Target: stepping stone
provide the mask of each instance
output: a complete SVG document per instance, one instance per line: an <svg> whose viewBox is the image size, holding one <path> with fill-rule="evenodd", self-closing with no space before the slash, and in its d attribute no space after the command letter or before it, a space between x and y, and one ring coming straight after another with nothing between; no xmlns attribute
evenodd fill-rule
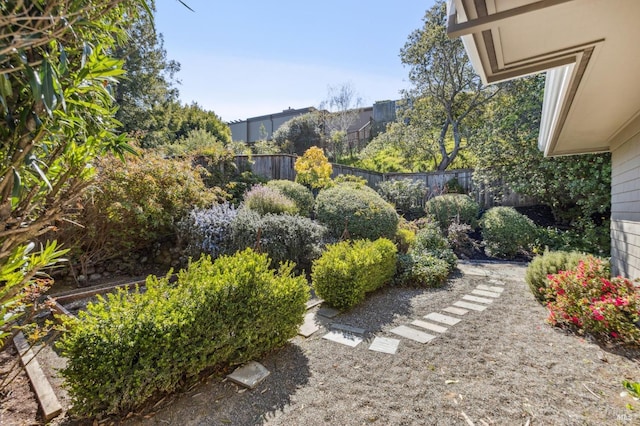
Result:
<svg viewBox="0 0 640 426"><path fill-rule="evenodd" d="M503 287L491 286L482 285L478 285L476 289L490 291L494 292L501 293L505 290L504 289Z"/></svg>
<svg viewBox="0 0 640 426"><path fill-rule="evenodd" d="M363 338L355 335L339 331L331 331L322 337L325 339L351 347L355 347L363 341Z"/></svg>
<svg viewBox="0 0 640 426"><path fill-rule="evenodd" d="M396 339L391 338L379 337L375 337L372 343L368 349L374 351L386 353L391 354L396 354L400 341Z"/></svg>
<svg viewBox="0 0 640 426"><path fill-rule="evenodd" d="M503 286L505 285L505 282L500 280L494 279L490 279L489 282L493 284L497 284Z"/></svg>
<svg viewBox="0 0 640 426"><path fill-rule="evenodd" d="M461 319L445 315L438 313L431 313L429 314L424 316L423 318L431 320L436 322L443 323L449 325L454 325L461 321Z"/></svg>
<svg viewBox="0 0 640 426"><path fill-rule="evenodd" d="M338 310L331 308L327 307L323 307L318 310L318 314L327 318L333 318L339 314L340 313Z"/></svg>
<svg viewBox="0 0 640 426"><path fill-rule="evenodd" d="M314 333L320 328L316 322L316 318L314 313L307 313L304 318L304 323L299 327L298 334L306 338L310 336Z"/></svg>
<svg viewBox="0 0 640 426"><path fill-rule="evenodd" d="M366 331L365 329L350 326L336 323L331 324L331 328L345 332L358 335L364 335Z"/></svg>
<svg viewBox="0 0 640 426"><path fill-rule="evenodd" d="M452 304L455 306L472 310L479 311L483 311L488 307L485 305L480 305L472 303L461 301L457 301Z"/></svg>
<svg viewBox="0 0 640 426"><path fill-rule="evenodd" d="M258 384L266 378L270 373L264 366L257 362L252 361L240 367L227 376L228 379L238 384L251 389L255 388Z"/></svg>
<svg viewBox="0 0 640 426"><path fill-rule="evenodd" d="M436 336L417 330L407 326L403 325L390 330L390 332L398 335L424 344L436 338Z"/></svg>
<svg viewBox="0 0 640 426"><path fill-rule="evenodd" d="M418 320L414 320L411 324L425 329L439 333L444 333L447 329L448 328L442 326L431 323L424 321Z"/></svg>
<svg viewBox="0 0 640 426"><path fill-rule="evenodd" d="M464 315L468 313L469 311L465 309L463 309L456 307L451 306L443 309L441 310L443 311L454 314L459 315Z"/></svg>
<svg viewBox="0 0 640 426"><path fill-rule="evenodd" d="M493 302L493 299L484 298L475 296L468 295L464 295L462 298L462 299L474 302L489 304Z"/></svg>
<svg viewBox="0 0 640 426"><path fill-rule="evenodd" d="M306 309L308 310L320 304L325 301L323 299L315 298L311 299L306 302Z"/></svg>
<svg viewBox="0 0 640 426"><path fill-rule="evenodd" d="M497 293L490 291L476 289L471 292L472 294L482 296L494 298L496 298L500 297L500 293Z"/></svg>

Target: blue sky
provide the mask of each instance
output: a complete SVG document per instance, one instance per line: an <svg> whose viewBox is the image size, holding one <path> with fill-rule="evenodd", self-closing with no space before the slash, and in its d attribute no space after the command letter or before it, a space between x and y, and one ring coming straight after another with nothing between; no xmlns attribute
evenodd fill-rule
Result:
<svg viewBox="0 0 640 426"><path fill-rule="evenodd" d="M221 1L203 0L185 0L196 13L188 10L176 0L158 0L157 4L156 27L163 34L168 58L176 60L182 65L178 78L182 83L179 87L181 100L188 103L195 101L208 110L213 110L226 121L273 113L288 108L316 106L327 97L327 86L351 83L367 106L380 99L398 99L400 90L407 87L408 70L400 63L399 52L411 32L421 27L425 11L432 6L433 0L362 1L348 0L301 1L281 0L271 2L252 0Z"/></svg>

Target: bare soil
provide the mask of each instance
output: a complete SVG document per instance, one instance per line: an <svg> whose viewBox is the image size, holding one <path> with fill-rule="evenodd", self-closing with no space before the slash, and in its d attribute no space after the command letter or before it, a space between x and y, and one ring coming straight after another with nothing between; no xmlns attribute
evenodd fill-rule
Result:
<svg viewBox="0 0 640 426"><path fill-rule="evenodd" d="M623 425L640 424L640 403L627 396L621 396L623 379L640 381L640 352L600 346L586 338L545 325L546 310L534 300L523 279L525 264L485 263L463 263L445 288L425 290L389 287L372 294L358 307L327 322L335 322L367 329L366 341L353 348L322 339L327 329L323 327L309 338L295 337L289 344L259 360L272 374L253 390L245 390L219 376L213 376L185 392L167 397L140 413L133 413L126 419L103 419L105 423L122 423L128 425L357 425L368 424L391 425ZM505 282L505 292L483 312L470 311L461 321L426 345L402 338L396 355L369 351L368 347L375 336L398 338L388 330L451 305L480 284L493 285L492 278ZM10 395L3 396L1 424L41 424L35 412L26 415L12 407L34 406L24 382L15 382ZM66 415L55 420L54 424L83 424ZM56 363L47 357L42 363ZM69 407L66 397L62 404Z"/></svg>

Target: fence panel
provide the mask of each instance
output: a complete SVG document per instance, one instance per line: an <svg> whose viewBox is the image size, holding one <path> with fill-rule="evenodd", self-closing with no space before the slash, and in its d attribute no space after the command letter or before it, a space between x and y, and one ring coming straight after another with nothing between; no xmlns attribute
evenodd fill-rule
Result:
<svg viewBox="0 0 640 426"><path fill-rule="evenodd" d="M423 202L445 191L445 185L453 179L473 198L478 202L483 210L497 205L510 206L527 206L537 204L535 199L515 193L502 184L496 186L503 188L498 191L490 191L485 184L473 181L473 169L450 170L431 172L403 173L382 173L339 164L333 164L332 179L341 174L358 176L366 180L369 187L376 189L379 183L385 181L403 179L410 179L423 182L429 190L425 194ZM251 170L255 174L270 180L275 179L295 180L295 171L294 167L297 156L288 154L277 154L273 155L255 155L249 156L241 155L234 158L239 171Z"/></svg>

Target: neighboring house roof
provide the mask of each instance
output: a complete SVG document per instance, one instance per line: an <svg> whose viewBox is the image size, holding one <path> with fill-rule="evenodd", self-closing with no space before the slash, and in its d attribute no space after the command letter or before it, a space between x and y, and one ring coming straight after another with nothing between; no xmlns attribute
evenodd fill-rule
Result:
<svg viewBox="0 0 640 426"><path fill-rule="evenodd" d="M547 156L609 151L635 133L640 132L640 0L448 0L448 33L451 38L461 36L474 67L486 84L493 83L548 70L539 139L539 147Z"/></svg>

